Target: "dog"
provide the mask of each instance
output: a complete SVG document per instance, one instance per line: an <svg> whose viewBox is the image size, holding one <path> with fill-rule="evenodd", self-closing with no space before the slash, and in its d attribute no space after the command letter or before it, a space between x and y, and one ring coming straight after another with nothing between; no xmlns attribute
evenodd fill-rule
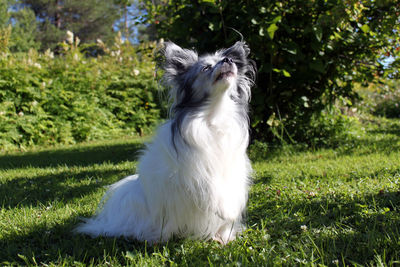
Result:
<svg viewBox="0 0 400 267"><path fill-rule="evenodd" d="M146 241L150 244L166 242L173 237L207 240L212 239L224 244L233 240L245 228L242 221L247 201L252 169L246 151L249 141L249 129L248 106L251 95L251 88L254 84L256 72L255 62L248 58L250 50L245 41L239 41L229 48L220 50L213 53L199 56L196 51L182 48L171 42L165 42L161 52L162 58L160 66L164 69L163 81L170 87L170 96L171 100L170 119L159 127L153 142L147 145L139 161L136 175L129 176L110 186L101 203L97 215L84 221L75 231L93 236L107 236L132 238L141 241Z"/></svg>

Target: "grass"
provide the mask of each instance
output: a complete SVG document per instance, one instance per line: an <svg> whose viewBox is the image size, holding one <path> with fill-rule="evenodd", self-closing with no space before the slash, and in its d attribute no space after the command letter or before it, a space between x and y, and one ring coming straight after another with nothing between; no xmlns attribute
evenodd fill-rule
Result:
<svg viewBox="0 0 400 267"><path fill-rule="evenodd" d="M188 240L174 240L151 247L131 240L107 238L91 238L70 233L82 217L87 217L93 214L106 186L135 171L136 158L144 140L133 139L66 147L55 147L0 155L0 265L71 265L75 266L92 265L116 266L129 265L150 266L169 265L198 266L243 265L247 266L298 265L333 266L354 265L388 266L400 264L400 122L395 120L374 119L364 125L365 130L351 142L343 144L336 149L298 150L292 147L283 147L278 149L254 148L250 149L254 170L254 181L249 198L249 204L246 220L248 227L241 237L225 246L216 243Z"/></svg>

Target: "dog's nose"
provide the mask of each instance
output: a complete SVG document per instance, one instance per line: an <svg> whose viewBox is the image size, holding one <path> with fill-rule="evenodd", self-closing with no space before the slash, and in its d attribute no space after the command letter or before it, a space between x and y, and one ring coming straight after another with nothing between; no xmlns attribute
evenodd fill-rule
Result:
<svg viewBox="0 0 400 267"><path fill-rule="evenodd" d="M227 63L232 64L233 62L234 61L230 58L226 57L222 60L223 63Z"/></svg>

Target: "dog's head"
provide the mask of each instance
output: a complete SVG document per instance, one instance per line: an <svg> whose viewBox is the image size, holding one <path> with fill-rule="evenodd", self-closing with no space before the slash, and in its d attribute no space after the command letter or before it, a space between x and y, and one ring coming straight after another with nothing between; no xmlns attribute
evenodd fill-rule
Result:
<svg viewBox="0 0 400 267"><path fill-rule="evenodd" d="M247 104L250 98L250 88L253 84L256 70L254 62L247 58L250 52L248 46L243 42L236 42L231 48L219 50L213 54L207 54L200 57L194 50L184 49L171 42L166 42L163 51L163 61L161 66L165 70L164 79L171 88L171 97L173 101L173 109L187 108L200 106L211 99L222 95L226 93L230 95L231 99L240 104Z"/></svg>

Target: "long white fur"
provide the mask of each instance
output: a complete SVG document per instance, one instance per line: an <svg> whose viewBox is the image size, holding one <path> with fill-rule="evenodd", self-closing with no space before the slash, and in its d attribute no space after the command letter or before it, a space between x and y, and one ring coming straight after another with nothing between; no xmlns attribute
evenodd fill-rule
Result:
<svg viewBox="0 0 400 267"><path fill-rule="evenodd" d="M224 243L231 241L243 229L242 216L246 206L251 170L251 166L246 153L248 142L248 120L243 117L243 108L235 100L239 81L249 93L243 97L249 97L251 81L236 69L235 75L214 83L201 75L195 76L192 86L197 93L192 97L201 97L203 91L210 95L207 101L198 106L196 111L184 117L180 123L180 134L172 132L175 117L160 126L152 143L148 144L139 161L137 174L125 178L111 186L104 197L98 213L95 217L88 219L75 230L94 236L123 236L151 243L164 242L174 236L201 239L215 239ZM164 52L167 59L180 51L185 55L177 58L184 64L190 61L191 72L198 61L197 54L190 50L184 50L173 44ZM214 55L202 56L201 60L215 65L213 73L208 76L213 80L218 73L218 62L222 57L222 52L218 51ZM177 86L176 71L172 66L170 71L166 65L166 75L170 85ZM179 96L173 96L175 106ZM172 94L180 94L175 87Z"/></svg>

